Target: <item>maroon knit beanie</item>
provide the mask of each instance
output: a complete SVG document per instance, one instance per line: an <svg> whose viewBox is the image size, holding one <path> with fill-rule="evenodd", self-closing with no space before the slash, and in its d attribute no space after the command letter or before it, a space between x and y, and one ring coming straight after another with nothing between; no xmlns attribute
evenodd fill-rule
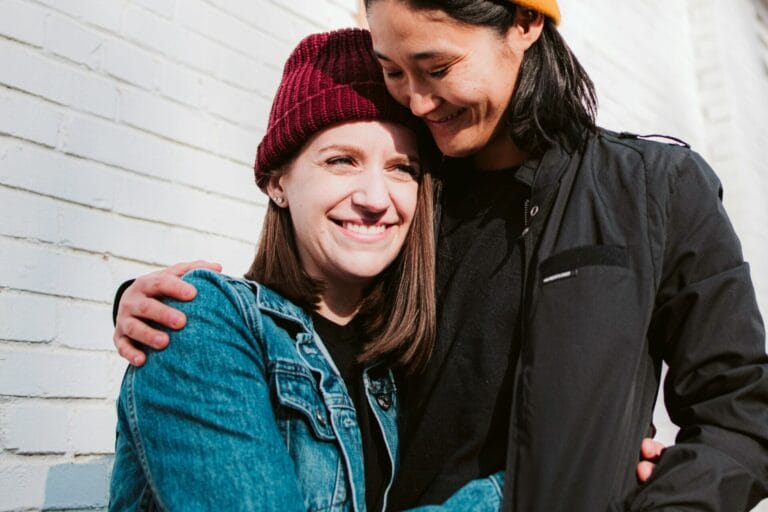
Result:
<svg viewBox="0 0 768 512"><path fill-rule="evenodd" d="M266 185L267 173L288 162L310 137L321 130L345 121L378 120L397 122L418 130L424 125L405 108L397 103L386 91L381 68L373 52L370 33L363 29L344 29L336 31L311 35L301 41L286 62L281 81L273 102L265 135L258 147L255 168L256 183L263 189Z"/></svg>

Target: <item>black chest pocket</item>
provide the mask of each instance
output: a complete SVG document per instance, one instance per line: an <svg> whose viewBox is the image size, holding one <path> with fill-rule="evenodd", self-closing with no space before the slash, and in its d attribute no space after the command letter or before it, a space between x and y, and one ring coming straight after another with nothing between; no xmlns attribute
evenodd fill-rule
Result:
<svg viewBox="0 0 768 512"><path fill-rule="evenodd" d="M626 247L618 245L594 245L577 247L563 251L552 256L543 261L540 266L541 283L546 284L578 275L579 271L591 267L617 267L628 268L628 255Z"/></svg>

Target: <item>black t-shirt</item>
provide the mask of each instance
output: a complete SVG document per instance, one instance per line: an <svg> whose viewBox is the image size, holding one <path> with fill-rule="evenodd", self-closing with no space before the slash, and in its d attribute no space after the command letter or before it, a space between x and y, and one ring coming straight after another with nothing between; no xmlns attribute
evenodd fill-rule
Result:
<svg viewBox="0 0 768 512"><path fill-rule="evenodd" d="M386 484L390 475L390 467L385 443L369 404L362 379L363 367L357 361L357 356L361 353L365 340L358 325L354 320L343 327L313 312L312 317L315 329L328 350L344 381L355 407L362 438L364 459L366 508L370 511L379 510Z"/></svg>
<svg viewBox="0 0 768 512"><path fill-rule="evenodd" d="M519 309L522 290L520 236L524 227L524 206L531 189L516 179L516 170L475 171L467 164L455 163L445 174L437 259L438 325L437 347L425 373L413 378L399 377L405 422L401 431L401 462L393 493L392 510L398 510L418 505L442 502L468 481L491 474L505 467L514 371L519 349Z"/></svg>

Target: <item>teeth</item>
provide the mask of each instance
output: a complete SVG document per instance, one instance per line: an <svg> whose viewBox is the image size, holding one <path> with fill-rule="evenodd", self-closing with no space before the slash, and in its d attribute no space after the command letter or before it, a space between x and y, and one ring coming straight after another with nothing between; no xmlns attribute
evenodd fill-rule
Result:
<svg viewBox="0 0 768 512"><path fill-rule="evenodd" d="M440 121L443 122L450 120L458 116L462 111L458 111L454 113L441 119Z"/></svg>
<svg viewBox="0 0 768 512"><path fill-rule="evenodd" d="M386 226L382 224L376 225L366 225L347 222L343 223L343 227L348 230L353 232L365 235L374 235L384 233Z"/></svg>
<svg viewBox="0 0 768 512"><path fill-rule="evenodd" d="M440 123L441 123L449 121L455 118L461 114L463 113L464 109L455 112L451 114L439 119L433 122Z"/></svg>

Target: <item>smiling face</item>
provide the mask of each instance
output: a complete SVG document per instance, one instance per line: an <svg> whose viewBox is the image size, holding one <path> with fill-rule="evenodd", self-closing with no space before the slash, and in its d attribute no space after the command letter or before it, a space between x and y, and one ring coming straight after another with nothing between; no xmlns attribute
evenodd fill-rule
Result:
<svg viewBox="0 0 768 512"><path fill-rule="evenodd" d="M368 10L368 19L375 51L384 71L387 88L397 101L410 108L414 114L424 119L441 151L451 157L475 156L482 159L484 154L503 154L505 148L514 150L514 145L503 129L505 114L509 105L525 51L539 35L516 23L504 34L493 28L458 22L440 10L417 10L400 0L378 0L371 3Z"/></svg>
<svg viewBox="0 0 768 512"><path fill-rule="evenodd" d="M352 297L358 297L365 286L394 260L401 250L413 218L417 203L419 165L416 135L404 126L376 121L360 121L337 125L319 132L309 140L281 175L271 177L266 189L272 198L283 198L280 205L289 209L301 264L310 277L322 280L331 294L348 290Z"/></svg>

